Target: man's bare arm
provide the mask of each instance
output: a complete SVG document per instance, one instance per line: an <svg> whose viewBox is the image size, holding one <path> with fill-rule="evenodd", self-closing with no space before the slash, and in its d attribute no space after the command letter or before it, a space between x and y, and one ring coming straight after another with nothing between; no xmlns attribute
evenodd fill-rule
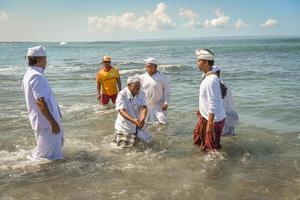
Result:
<svg viewBox="0 0 300 200"><path fill-rule="evenodd" d="M42 98L38 98L36 101L36 103L38 106L42 114L45 116L49 123L51 127L53 135L54 133L55 135L60 133L60 128L58 123L57 123L52 115L49 110L48 106L43 97Z"/></svg>

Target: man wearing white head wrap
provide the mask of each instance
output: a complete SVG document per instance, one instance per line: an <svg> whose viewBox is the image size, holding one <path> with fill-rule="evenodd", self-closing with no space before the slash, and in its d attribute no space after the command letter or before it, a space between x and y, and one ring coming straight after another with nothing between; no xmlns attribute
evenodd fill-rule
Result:
<svg viewBox="0 0 300 200"><path fill-rule="evenodd" d="M140 90L140 81L138 75L130 76L127 81L127 87L121 90L118 94L116 101L116 110L118 111L118 115L115 124L115 129L113 142L122 148L131 147L135 145L137 134L137 129L143 128L145 123L145 118L147 114L147 105L146 98L144 92Z"/></svg>
<svg viewBox="0 0 300 200"><path fill-rule="evenodd" d="M127 80L127 84L130 84L140 82L140 79L138 75L133 75L135 76L129 76Z"/></svg>
<svg viewBox="0 0 300 200"><path fill-rule="evenodd" d="M221 91L219 79L215 72L212 72L214 63L214 53L207 49L201 49L195 51L197 58L197 63L199 70L203 71L205 75L200 85L199 94L199 110L197 113L199 120L194 130L194 144L200 146L203 151L208 151L214 149L221 149L220 140L221 136L226 114L225 115L224 107L222 99Z"/></svg>
<svg viewBox="0 0 300 200"><path fill-rule="evenodd" d="M64 134L62 126L60 123L61 121L61 116L59 108L54 94L47 79L44 75L44 71L46 67L47 63L46 58L46 52L45 48L41 46L29 48L26 57L28 67L27 71L24 76L22 84L28 111L28 116L33 130L35 134L37 145L32 154L31 158L35 159L44 158L48 159L53 160L63 159L63 154L61 149L63 145L63 140Z"/></svg>
<svg viewBox="0 0 300 200"><path fill-rule="evenodd" d="M170 86L168 77L158 70L157 69L157 62L155 58L150 57L144 60L145 64L146 73L141 76L141 86L146 95L148 108L147 122L152 123L158 122L162 124L167 124L167 115L166 111L168 108L170 97Z"/></svg>

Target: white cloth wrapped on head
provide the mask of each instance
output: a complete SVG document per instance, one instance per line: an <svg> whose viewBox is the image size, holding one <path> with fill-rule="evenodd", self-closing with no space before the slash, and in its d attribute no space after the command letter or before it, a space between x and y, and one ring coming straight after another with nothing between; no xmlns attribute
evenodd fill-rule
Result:
<svg viewBox="0 0 300 200"><path fill-rule="evenodd" d="M153 64L157 65L157 60L155 58L151 57L150 57L146 59L144 59L145 64Z"/></svg>
<svg viewBox="0 0 300 200"><path fill-rule="evenodd" d="M28 50L26 56L38 57L42 57L46 56L46 51L45 47L39 46L34 46L36 47L32 47L28 48Z"/></svg>
<svg viewBox="0 0 300 200"><path fill-rule="evenodd" d="M214 60L214 53L213 53L207 49L197 49L196 48L195 53L198 59L207 60Z"/></svg>
<svg viewBox="0 0 300 200"><path fill-rule="evenodd" d="M140 78L138 74L137 74L133 76L129 76L127 80L127 84L136 83L136 82L140 82Z"/></svg>

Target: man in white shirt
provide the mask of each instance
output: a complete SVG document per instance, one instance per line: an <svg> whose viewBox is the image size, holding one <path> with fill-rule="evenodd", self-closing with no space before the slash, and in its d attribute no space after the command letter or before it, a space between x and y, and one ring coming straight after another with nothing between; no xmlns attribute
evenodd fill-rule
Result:
<svg viewBox="0 0 300 200"><path fill-rule="evenodd" d="M116 101L116 110L118 111L118 115L115 124L115 129L113 142L118 146L123 148L135 146L134 145L136 141L137 133L137 129L143 128L145 124L145 120L147 113L147 105L146 98L144 92L140 90L140 78L136 75L128 78L127 83L127 87L119 92Z"/></svg>
<svg viewBox="0 0 300 200"><path fill-rule="evenodd" d="M199 70L203 71L205 75L200 85L199 96L199 110L197 113L199 120L195 128L194 133L194 144L200 146L203 151L207 151L215 149L221 149L220 140L226 116L223 103L219 79L215 72L212 71L214 63L214 53L207 49L201 49L195 51L197 58L197 63Z"/></svg>
<svg viewBox="0 0 300 200"><path fill-rule="evenodd" d="M63 159L63 154L61 149L63 145L64 134L61 122L61 114L54 94L47 79L44 75L44 71L47 65L46 52L45 48L41 46L36 46L28 49L26 57L28 68L24 76L22 85L27 107L29 120L30 120L31 126L34 131L37 145L32 153L31 158L36 159L43 158L51 160L56 160Z"/></svg>
<svg viewBox="0 0 300 200"><path fill-rule="evenodd" d="M168 108L170 97L170 86L168 78L161 72L157 68L157 62L155 58L150 58L144 59L145 65L146 73L142 74L140 78L141 78L141 86L146 95L147 101L148 110L148 114L146 120L148 122L158 122L162 124L167 124L167 115L166 111Z"/></svg>

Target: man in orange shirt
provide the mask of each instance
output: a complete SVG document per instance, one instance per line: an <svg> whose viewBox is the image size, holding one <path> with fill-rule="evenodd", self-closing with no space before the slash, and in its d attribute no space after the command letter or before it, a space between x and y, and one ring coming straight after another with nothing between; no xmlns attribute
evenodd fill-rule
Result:
<svg viewBox="0 0 300 200"><path fill-rule="evenodd" d="M121 82L120 78L119 71L116 67L112 67L111 64L111 57L109 56L104 56L102 59L102 64L103 64L102 68L98 71L96 76L97 88L97 98L101 104L106 105L108 104L110 99L111 99L113 104L115 104L118 92L121 90ZM102 95L100 92L102 89Z"/></svg>

